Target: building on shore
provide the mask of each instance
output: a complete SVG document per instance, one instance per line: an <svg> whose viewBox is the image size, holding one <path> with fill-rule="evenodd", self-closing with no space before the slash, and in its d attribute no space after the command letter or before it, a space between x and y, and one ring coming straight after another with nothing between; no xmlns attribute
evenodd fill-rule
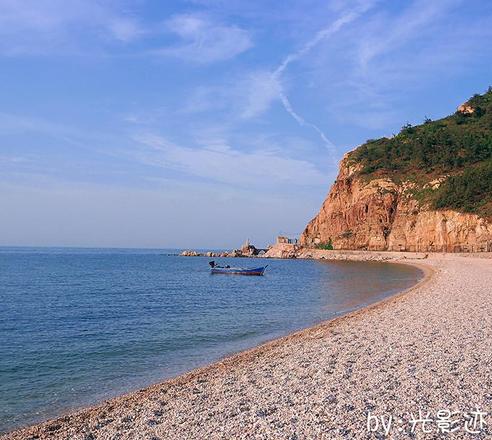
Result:
<svg viewBox="0 0 492 440"><path fill-rule="evenodd" d="M298 243L298 239L296 238L290 238L285 236L279 235L281 236L277 236L276 243L277 244L288 244L297 245Z"/></svg>

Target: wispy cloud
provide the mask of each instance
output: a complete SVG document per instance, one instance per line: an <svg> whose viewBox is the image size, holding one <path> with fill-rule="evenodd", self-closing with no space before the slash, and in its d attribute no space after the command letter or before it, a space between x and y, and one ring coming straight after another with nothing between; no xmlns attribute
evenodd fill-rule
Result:
<svg viewBox="0 0 492 440"><path fill-rule="evenodd" d="M147 32L140 25L136 20L131 18L125 17L112 17L107 22L107 27L111 33L113 37L123 42L129 42L134 40L146 34Z"/></svg>
<svg viewBox="0 0 492 440"><path fill-rule="evenodd" d="M220 86L200 85L187 92L182 101L179 113L184 114L195 114L205 112L218 111L223 110L229 106L232 101L232 93L233 87L222 84Z"/></svg>
<svg viewBox="0 0 492 440"><path fill-rule="evenodd" d="M169 141L161 136L153 134L143 134L135 137L135 141L149 148L137 156L146 164L174 170L193 176L229 184L254 186L282 184L292 182L299 186L324 184L325 178L313 164L302 160L292 159L280 154L276 154L262 150L246 152L233 148L219 139L215 142L202 147L194 148L178 145Z"/></svg>
<svg viewBox="0 0 492 440"><path fill-rule="evenodd" d="M137 20L131 16L125 15L112 8L108 2L98 2L91 0L25 0L21 2L14 0L1 0L0 5L0 53L11 55L38 54L52 53L56 51L78 50L92 40L108 40L128 42L140 36L144 32Z"/></svg>
<svg viewBox="0 0 492 440"><path fill-rule="evenodd" d="M251 48L253 44L250 34L245 30L237 26L233 25L218 23L211 18L203 15L195 14L181 14L173 17L166 22L167 30L177 36L180 41L174 45L153 51L154 53L171 56L196 63L208 63L227 60L232 58Z"/></svg>
<svg viewBox="0 0 492 440"><path fill-rule="evenodd" d="M36 152L34 156L30 156L26 162L38 163L41 158L44 162L44 168L40 170L41 175L44 172L49 173L53 169L48 169L45 164L52 166L49 160L50 154L45 155L39 152L37 148L25 148L15 146L24 143L24 139L30 137L41 141L46 150L65 152L57 157L66 159L68 163L72 162L76 153L84 153L88 155L96 155L100 158L104 157L109 158L121 157L121 147L114 147L123 143L122 138L110 132L94 130L89 131L79 127L60 122L37 117L0 112L0 139L2 139L2 146L7 152L7 149L14 151L18 149L32 152ZM4 139L16 139L7 143Z"/></svg>
<svg viewBox="0 0 492 440"><path fill-rule="evenodd" d="M216 110L232 109L241 119L252 119L257 118L269 110L274 102L278 101L300 126L312 129L320 138L324 146L329 150L333 161L336 157L336 149L335 145L318 125L308 120L295 109L290 101L287 88L283 80L283 76L290 65L309 55L317 45L333 36L343 28L354 21L372 7L375 1L358 1L350 3L350 9L342 8L338 5L330 5L336 9L339 16L329 25L320 30L297 49L286 56L280 64L274 69L257 69L244 74L240 78L236 78L232 84L228 83L213 87L199 87L184 106L186 112L195 113ZM303 87L302 83L297 82L296 88ZM191 28L197 27L193 22ZM191 26L184 26L185 29Z"/></svg>
<svg viewBox="0 0 492 440"><path fill-rule="evenodd" d="M400 113L402 96L406 96L405 102L411 101L409 94L428 86L430 82L439 82L439 78L451 77L466 69L468 62L476 63L480 58L479 52L484 49L477 41L484 41L492 35L491 27L484 23L490 20L485 18L483 23L476 19L472 25L466 17L457 17L461 7L467 7L463 0L443 0L432 2L420 0L406 2L403 8L393 9L377 8L363 21L358 22L358 26L351 26L335 44L326 48L317 66L320 89L324 96L331 96L333 101L327 103L327 108L337 121L379 131L388 127L399 127L409 116ZM343 74L338 75L328 64L333 58ZM332 76L328 84L325 79L328 74ZM421 118L429 111L422 110Z"/></svg>
<svg viewBox="0 0 492 440"><path fill-rule="evenodd" d="M404 45L409 41L420 38L425 34L430 33L438 24L437 20L447 15L450 9L458 5L463 0L444 0L433 2L422 0L415 0L407 6L399 16L393 17L382 17L378 20L373 21L372 25L377 26L377 32L372 32L359 41L359 48L358 61L362 69L366 69L369 63L378 56L392 51Z"/></svg>
<svg viewBox="0 0 492 440"><path fill-rule="evenodd" d="M239 93L243 91L244 100L240 103L241 107L241 117L248 119L262 114L269 108L273 101L278 100L282 93L282 88L278 79L269 72L265 71L254 71L247 75L238 85Z"/></svg>
<svg viewBox="0 0 492 440"><path fill-rule="evenodd" d="M30 132L40 134L44 134L63 139L69 136L79 135L80 131L59 123L54 122L40 118L26 116L8 113L0 112L0 135L6 135Z"/></svg>
<svg viewBox="0 0 492 440"><path fill-rule="evenodd" d="M226 81L223 81L219 84L203 86L203 85L197 87L185 98L180 112L187 114L210 112L228 112L228 116L241 120L253 119L265 113L271 106L273 102L280 99L281 85L272 75L270 71L266 70L257 69L232 77Z"/></svg>
<svg viewBox="0 0 492 440"><path fill-rule="evenodd" d="M0 165L5 164L20 164L25 163L29 161L29 159L24 156L3 155L0 155Z"/></svg>

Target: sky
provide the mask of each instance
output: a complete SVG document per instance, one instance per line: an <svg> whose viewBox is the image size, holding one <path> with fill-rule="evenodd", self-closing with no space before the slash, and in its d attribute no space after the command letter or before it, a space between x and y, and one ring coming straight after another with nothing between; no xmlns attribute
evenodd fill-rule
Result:
<svg viewBox="0 0 492 440"><path fill-rule="evenodd" d="M368 139L395 134L405 124L444 117L473 94L485 91L492 82L492 2L483 0L188 0L0 0L0 245L234 249L248 237L255 245L266 246L279 234L298 235L319 208L337 174L337 165L342 156Z"/></svg>

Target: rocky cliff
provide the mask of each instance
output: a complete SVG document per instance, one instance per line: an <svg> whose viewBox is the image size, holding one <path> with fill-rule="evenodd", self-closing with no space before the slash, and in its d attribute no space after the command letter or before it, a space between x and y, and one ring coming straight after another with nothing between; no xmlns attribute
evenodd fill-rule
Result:
<svg viewBox="0 0 492 440"><path fill-rule="evenodd" d="M492 222L490 216L486 215L490 206L490 152L492 148L488 132L481 132L472 151L482 151L479 159L468 158L467 151L458 150L450 154L466 159L462 161L440 163L447 150L438 151L439 145L423 153L417 149L427 146L423 140L430 133L438 133L429 141L446 139L445 131L452 128L454 139L459 139L460 125L478 130L474 120L457 123L454 118L466 117L475 118L476 108L467 103L458 109L457 114L437 122L441 125L435 129L434 122L423 124L423 128L406 126L395 138L372 141L343 157L338 176L316 217L307 225L300 240L302 246L347 249L461 252L474 251L492 251ZM389 159L394 149L399 149L399 154L392 163ZM412 142L417 145L410 155L405 149L413 146ZM485 110L479 109L482 117Z"/></svg>
<svg viewBox="0 0 492 440"><path fill-rule="evenodd" d="M412 195L411 189L413 185L409 182L398 184L386 177L367 181L357 173L358 167L350 164L347 155L341 162L339 174L318 214L307 226L301 237L301 245L314 246L332 244L334 249L350 249L458 252L467 251L492 251L492 223L475 214L462 213L452 210L435 210L426 205L422 206Z"/></svg>

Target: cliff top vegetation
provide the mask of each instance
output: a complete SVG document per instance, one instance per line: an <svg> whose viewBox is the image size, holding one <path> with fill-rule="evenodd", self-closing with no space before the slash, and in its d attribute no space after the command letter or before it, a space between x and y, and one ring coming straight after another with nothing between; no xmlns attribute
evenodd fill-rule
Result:
<svg viewBox="0 0 492 440"><path fill-rule="evenodd" d="M375 140L369 140L351 153L348 159L362 164L361 175L368 179L388 177L398 183L405 180L415 182L418 189L414 195L421 201L429 203L435 209L452 209L463 212L475 213L485 217L492 217L492 87L483 95L475 95L464 104L452 115L435 121L426 118L423 124L415 126L406 124L397 135L390 138L385 137ZM423 185L436 178L448 176L437 189L431 190Z"/></svg>

